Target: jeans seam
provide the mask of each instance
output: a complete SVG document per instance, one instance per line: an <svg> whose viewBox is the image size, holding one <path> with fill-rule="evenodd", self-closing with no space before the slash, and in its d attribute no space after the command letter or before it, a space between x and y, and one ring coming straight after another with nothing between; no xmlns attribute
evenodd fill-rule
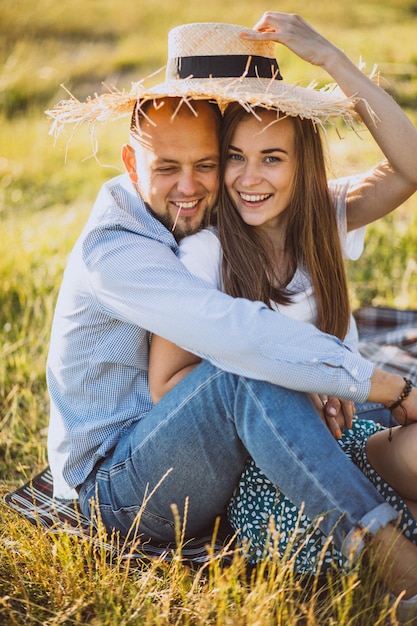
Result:
<svg viewBox="0 0 417 626"><path fill-rule="evenodd" d="M242 379L251 397L259 408L260 415L266 424L269 425L270 430L274 433L275 438L280 441L287 451L296 461L298 465L303 467L304 469L312 478L312 479L322 492L324 488L322 483L318 481L315 476L302 460L296 455L291 447L287 444L286 440L281 437L275 427L275 425L270 419L256 396L252 390L246 379ZM341 517L345 517L351 526L353 527L357 520L352 518L345 510L341 511L334 499L331 493L330 494L326 488L324 492L326 497L335 505L334 510L338 511Z"/></svg>

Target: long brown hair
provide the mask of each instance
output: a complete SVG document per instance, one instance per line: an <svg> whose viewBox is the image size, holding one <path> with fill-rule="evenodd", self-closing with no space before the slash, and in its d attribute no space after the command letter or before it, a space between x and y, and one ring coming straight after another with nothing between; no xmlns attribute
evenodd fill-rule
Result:
<svg viewBox="0 0 417 626"><path fill-rule="evenodd" d="M230 144L237 125L245 116L252 115L237 104L231 104L224 113L220 160L221 182L216 218L223 255L222 273L225 291L233 296L263 301L269 308L271 300L284 305L291 303L291 293L287 287L297 268L307 271L311 278L317 305L317 325L319 329L343 339L349 327L350 310L346 274L340 243L335 212L328 189L322 141L318 128L309 120L296 117L292 118L295 130L295 151L297 163L292 199L287 209L288 214L285 245L290 261L287 276L277 285L273 259L266 238L258 229L248 225L241 218L224 185L224 174Z"/></svg>

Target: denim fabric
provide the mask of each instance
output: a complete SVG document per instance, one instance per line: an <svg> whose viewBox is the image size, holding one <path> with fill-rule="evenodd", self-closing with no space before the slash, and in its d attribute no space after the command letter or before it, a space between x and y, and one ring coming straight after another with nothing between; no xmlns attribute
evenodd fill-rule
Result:
<svg viewBox="0 0 417 626"><path fill-rule="evenodd" d="M371 484L343 453L319 417L306 394L225 372L204 361L139 421L125 432L114 449L88 477L80 491L80 505L85 515L90 516L90 501L97 493L102 520L107 528L116 528L127 536L147 494L156 489L143 507L138 530L147 539L164 542L175 540L174 517L170 504L175 503L182 518L188 501L186 536L191 537L202 534L225 509L242 472L249 454L268 477L299 507L305 501L305 512L311 518L326 512L322 527L324 532L334 534L335 543L339 547L359 521L373 519L371 532L377 532L380 516L382 525L398 516L383 499Z"/></svg>
<svg viewBox="0 0 417 626"><path fill-rule="evenodd" d="M391 416L391 423L390 420L390 412L384 405L376 403L369 403L357 404L355 407L356 413L361 419L368 420L372 420L386 427L398 425L395 419Z"/></svg>

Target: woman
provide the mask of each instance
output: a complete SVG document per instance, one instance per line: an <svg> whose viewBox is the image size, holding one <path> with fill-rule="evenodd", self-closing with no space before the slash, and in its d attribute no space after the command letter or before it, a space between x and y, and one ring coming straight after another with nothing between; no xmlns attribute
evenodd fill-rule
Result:
<svg viewBox="0 0 417 626"><path fill-rule="evenodd" d="M351 323L343 257L355 258L362 247L362 227L392 210L414 191L411 154L416 133L394 102L352 65L345 55L298 18L293 19L292 29L280 30L281 14L267 13L257 26L261 32L256 36L291 42L292 49L308 60L326 68L346 92L359 94L357 109L388 159L365 176L335 183L328 189L322 149L317 130L311 121L287 117L261 109L249 114L239 105L230 105L225 111L221 155L224 178L216 216L218 231L207 230L183 242L182 259L191 271L234 296L260 300L286 314L314 323L321 329L337 336L356 348L355 330ZM409 504L409 510L399 499L396 504L403 512L409 538L414 535L417 495L413 485L417 470L414 459L417 434L415 425L393 430L392 442L388 441L387 432L371 422L358 422L340 443L390 500L397 497L392 488ZM255 560L264 554L270 514L274 518L275 526L282 531L282 509L295 508L249 463L229 511L229 516L235 527L244 530L241 540L250 537ZM155 336L152 341L150 363L150 386L156 401L199 361ZM314 401L336 436L341 438L341 425L351 426L352 403L341 401L339 414L333 419L328 408L338 406L338 399L313 397ZM317 532L297 561L298 568L308 571L317 567L317 556L324 542ZM295 511L294 518L287 523L283 549L290 529L300 514ZM365 98L379 121L376 126L364 102ZM340 554L331 549L326 558L341 561ZM311 524L307 519L299 519L306 532ZM251 520L243 519L250 507L254 514ZM247 497L252 491L257 493L250 503Z"/></svg>
<svg viewBox="0 0 417 626"><path fill-rule="evenodd" d="M323 155L317 131L309 121L298 118L278 118L271 112L258 110L256 118L233 104L225 113L222 151L224 178L218 209L218 228L222 257L222 281L225 290L233 295L262 300L282 313L315 323L322 330L340 337L356 349L355 335L349 327L349 304L342 257L354 258L363 243L363 229L351 230L344 199L348 183L330 184L336 212L328 194ZM250 541L253 561L263 557L268 549L267 539L272 549L277 542L281 553L293 554L299 570L308 571L337 562L342 563L342 556L331 546L324 550L327 540L318 530L312 531L312 523L266 479L252 461L244 472L236 493L229 507L229 519L241 540ZM413 516L417 516L417 503L414 493L409 492L409 480L395 484L407 507L388 483L393 482L391 470L380 465L386 454L386 436L373 421L355 420L352 428L345 432L340 441L342 447L390 503L403 513L404 535L417 542L417 525ZM406 431L416 449L417 431L414 426ZM376 432L380 433L372 440L366 454L366 440ZM408 462L415 465L411 446ZM384 480L375 472L374 467L379 467ZM193 243L185 241L184 252ZM201 256L202 241L197 247ZM275 533L269 522L273 518Z"/></svg>

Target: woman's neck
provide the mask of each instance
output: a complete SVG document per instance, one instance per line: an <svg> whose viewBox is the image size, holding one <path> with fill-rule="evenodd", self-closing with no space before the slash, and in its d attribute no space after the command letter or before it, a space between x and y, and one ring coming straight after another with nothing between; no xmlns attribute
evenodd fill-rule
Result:
<svg viewBox="0 0 417 626"><path fill-rule="evenodd" d="M272 282L276 288L288 283L292 276L290 276L292 264L288 251L286 248L285 229L259 227L260 229L266 252L272 264L273 276Z"/></svg>

